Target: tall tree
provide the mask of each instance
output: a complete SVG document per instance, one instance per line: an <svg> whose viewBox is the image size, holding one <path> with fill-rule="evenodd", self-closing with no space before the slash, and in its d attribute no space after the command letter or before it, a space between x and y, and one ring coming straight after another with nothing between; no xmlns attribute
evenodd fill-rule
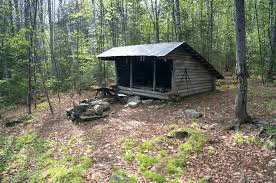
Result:
<svg viewBox="0 0 276 183"><path fill-rule="evenodd" d="M176 35L176 39L177 41L181 41L181 36L180 21L180 13L179 0L175 0L175 25Z"/></svg>
<svg viewBox="0 0 276 183"><path fill-rule="evenodd" d="M208 61L212 61L212 54L213 38L213 0L206 0L206 5L207 21L207 42L208 48L207 55Z"/></svg>
<svg viewBox="0 0 276 183"><path fill-rule="evenodd" d="M236 43L236 61L237 59L236 66L237 88L237 94L235 102L235 113L236 117L235 122L235 129L238 130L241 124L245 123L250 121L251 119L247 112L247 79L249 75L247 70L246 53L246 41L245 43L246 37L245 27L246 25L245 21L244 4L244 0L235 0L235 11L236 9L235 17L235 21Z"/></svg>
<svg viewBox="0 0 276 183"><path fill-rule="evenodd" d="M276 3L272 0L270 0L270 20L271 24L270 37L270 60L269 64L268 73L270 75L272 74L275 66L276 54L276 14L273 10Z"/></svg>
<svg viewBox="0 0 276 183"><path fill-rule="evenodd" d="M56 87L59 100L60 103L59 88L59 72L57 66L57 62L55 58L54 45L54 43L53 38L54 40L53 32L54 28L53 30L52 12L52 5L51 0L48 0L48 14L50 30L50 46L51 60L54 65L55 73L58 81Z"/></svg>

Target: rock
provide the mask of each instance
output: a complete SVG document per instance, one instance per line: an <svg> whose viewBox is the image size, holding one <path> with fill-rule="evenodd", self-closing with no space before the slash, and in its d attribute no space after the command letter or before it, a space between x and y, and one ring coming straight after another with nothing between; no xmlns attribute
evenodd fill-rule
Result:
<svg viewBox="0 0 276 183"><path fill-rule="evenodd" d="M130 102L125 106L127 107L136 108L141 102L139 99L138 101L134 101Z"/></svg>
<svg viewBox="0 0 276 183"><path fill-rule="evenodd" d="M81 111L84 111L88 109L89 105L90 104L84 103L80 103L78 106Z"/></svg>
<svg viewBox="0 0 276 183"><path fill-rule="evenodd" d="M83 115L78 118L82 121L90 121L95 120L101 118L101 116L83 116Z"/></svg>
<svg viewBox="0 0 276 183"><path fill-rule="evenodd" d="M101 104L103 107L103 111L108 111L110 108L110 103L108 102L104 102Z"/></svg>
<svg viewBox="0 0 276 183"><path fill-rule="evenodd" d="M81 115L85 116L94 116L96 113L94 109L89 109Z"/></svg>
<svg viewBox="0 0 276 183"><path fill-rule="evenodd" d="M115 99L111 98L105 98L101 101L105 102L109 102L108 103L113 101Z"/></svg>
<svg viewBox="0 0 276 183"><path fill-rule="evenodd" d="M123 94L118 94L119 97L127 97L127 95Z"/></svg>
<svg viewBox="0 0 276 183"><path fill-rule="evenodd" d="M149 99L147 100L142 100L142 103L145 105L152 105L153 103L153 99Z"/></svg>
<svg viewBox="0 0 276 183"><path fill-rule="evenodd" d="M176 131L175 134L175 138L179 138L178 139L182 138L186 138L189 134L188 132L184 131Z"/></svg>
<svg viewBox="0 0 276 183"><path fill-rule="evenodd" d="M103 106L101 105L95 105L94 108L96 114L98 115L102 115L103 113Z"/></svg>
<svg viewBox="0 0 276 183"><path fill-rule="evenodd" d="M113 117L118 117L118 113L116 112L112 112L111 115Z"/></svg>
<svg viewBox="0 0 276 183"><path fill-rule="evenodd" d="M140 101L140 97L138 96L131 96L133 97L129 97L127 101L127 103Z"/></svg>
<svg viewBox="0 0 276 183"><path fill-rule="evenodd" d="M88 104L92 101L89 99L85 99L79 103L84 103Z"/></svg>
<svg viewBox="0 0 276 183"><path fill-rule="evenodd" d="M215 124L210 125L208 129L211 130L217 130L219 128L219 124L217 123L213 123Z"/></svg>
<svg viewBox="0 0 276 183"><path fill-rule="evenodd" d="M71 116L72 112L73 112L74 108L68 108L66 111L66 115L69 116Z"/></svg>
<svg viewBox="0 0 276 183"><path fill-rule="evenodd" d="M97 105L99 105L103 102L99 100L94 101L90 102L90 106L93 107Z"/></svg>
<svg viewBox="0 0 276 183"><path fill-rule="evenodd" d="M75 121L77 119L76 116L72 115L68 117L70 118L69 119L73 121Z"/></svg>
<svg viewBox="0 0 276 183"><path fill-rule="evenodd" d="M272 114L272 118L276 118L276 111L273 111Z"/></svg>
<svg viewBox="0 0 276 183"><path fill-rule="evenodd" d="M191 119L196 119L202 117L202 114L201 113L196 111L197 110L191 109L186 109L188 110L184 110L186 111L184 112L186 116L187 117Z"/></svg>

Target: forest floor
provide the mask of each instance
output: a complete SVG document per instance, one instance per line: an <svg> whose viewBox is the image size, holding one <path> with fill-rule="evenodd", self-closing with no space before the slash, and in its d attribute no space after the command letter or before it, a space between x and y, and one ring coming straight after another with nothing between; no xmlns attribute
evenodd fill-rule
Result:
<svg viewBox="0 0 276 183"><path fill-rule="evenodd" d="M95 93L86 91L81 96L76 93L67 94L62 96L61 103L54 102L54 112L53 116L45 103L40 104L30 120L8 128L3 125L4 121L20 115L14 111L7 112L3 115L0 133L0 181L5 182L135 182L206 182L203 178L218 182L276 182L276 157L275 150L270 146L272 142L266 139L255 137L259 130L252 124L245 124L241 126L240 132L231 131L222 129L234 119L235 86L230 80L222 81L215 92L188 97L180 102L168 102L163 105L152 107L141 105L136 108L130 108L120 104L112 104L109 113L117 114L93 121L77 124L72 123L65 115L65 110L73 105L71 101L94 97ZM276 122L271 116L272 112L276 110L276 85L264 85L251 79L249 83L248 100L248 111L250 116L274 123ZM189 131L192 135L184 139L167 138L168 134L179 129ZM200 112L204 115L196 120L187 119L184 114L184 110L193 108ZM217 127L211 131L208 127L217 122Z"/></svg>

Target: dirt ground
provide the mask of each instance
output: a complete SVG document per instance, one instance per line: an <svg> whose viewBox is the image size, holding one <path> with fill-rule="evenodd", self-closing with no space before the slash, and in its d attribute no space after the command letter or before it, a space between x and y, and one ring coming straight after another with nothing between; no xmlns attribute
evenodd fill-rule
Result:
<svg viewBox="0 0 276 183"><path fill-rule="evenodd" d="M127 171L129 175L137 177L138 182L150 182L137 169L137 163L135 160L131 161L125 161L121 156L119 152L121 147L120 141L124 138L129 137L139 142L151 138L155 137L161 134L166 135L168 132L167 124L177 124L182 127L190 127L191 123L183 114L186 109L195 109L204 115L198 121L200 131L208 132L202 127L216 123L222 126L227 125L234 117L235 89L231 88L226 89L218 88L217 91L211 93L188 97L179 103L167 103L160 107L150 107L141 105L133 109L120 104L112 104L108 117L89 122L78 124L74 124L65 116L65 109L72 107L72 100L79 100L93 97L94 93L87 91L80 96L76 93L71 93L71 95L64 95L60 104L54 105L54 115L50 114L50 110L44 110L39 113L39 120L31 124L19 124L12 127L2 127L1 134L13 134L22 133L30 129L39 134L40 136L66 142L72 136L82 136L87 135L94 130L101 129L102 133L101 137L97 139L92 139L95 147L89 152L93 161L83 177L85 182L107 182L112 173L112 168L115 166ZM184 176L180 177L180 182L187 182L191 179L201 177L210 176L213 182L276 182L276 168L267 164L276 156L274 151L266 150L256 145L242 144L238 144L231 140L231 136L236 133L234 131L218 130L208 131L215 143L204 145L202 153L193 155L189 160L185 168ZM264 98L249 98L250 102L248 106L249 115L255 118L260 118L273 121L270 115L270 111L261 106L256 103ZM240 128L244 135L254 135L260 130L251 124L245 124ZM212 156L208 156L208 149L211 145L216 150L216 154ZM256 84L256 87L264 87L261 85ZM110 115L115 112L118 115Z"/></svg>

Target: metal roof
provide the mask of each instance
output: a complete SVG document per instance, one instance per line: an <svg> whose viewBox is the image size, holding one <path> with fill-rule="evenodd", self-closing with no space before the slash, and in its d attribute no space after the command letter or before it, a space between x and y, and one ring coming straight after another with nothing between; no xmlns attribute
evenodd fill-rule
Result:
<svg viewBox="0 0 276 183"><path fill-rule="evenodd" d="M168 43L146 44L140 45L125 46L121 47L116 47L104 52L97 56L99 58L113 57L122 56L155 56L159 57L161 56L165 56L172 51L184 43L182 42L170 42Z"/></svg>
<svg viewBox="0 0 276 183"><path fill-rule="evenodd" d="M104 52L97 56L99 59L108 60L114 60L115 57L134 56L149 56L164 57L177 48L181 46L190 54L197 60L207 68L210 73L216 76L217 79L224 79L224 78L210 63L195 50L191 47L185 42L171 42L167 43L147 44L140 45L136 45L119 47L115 47L111 49Z"/></svg>

